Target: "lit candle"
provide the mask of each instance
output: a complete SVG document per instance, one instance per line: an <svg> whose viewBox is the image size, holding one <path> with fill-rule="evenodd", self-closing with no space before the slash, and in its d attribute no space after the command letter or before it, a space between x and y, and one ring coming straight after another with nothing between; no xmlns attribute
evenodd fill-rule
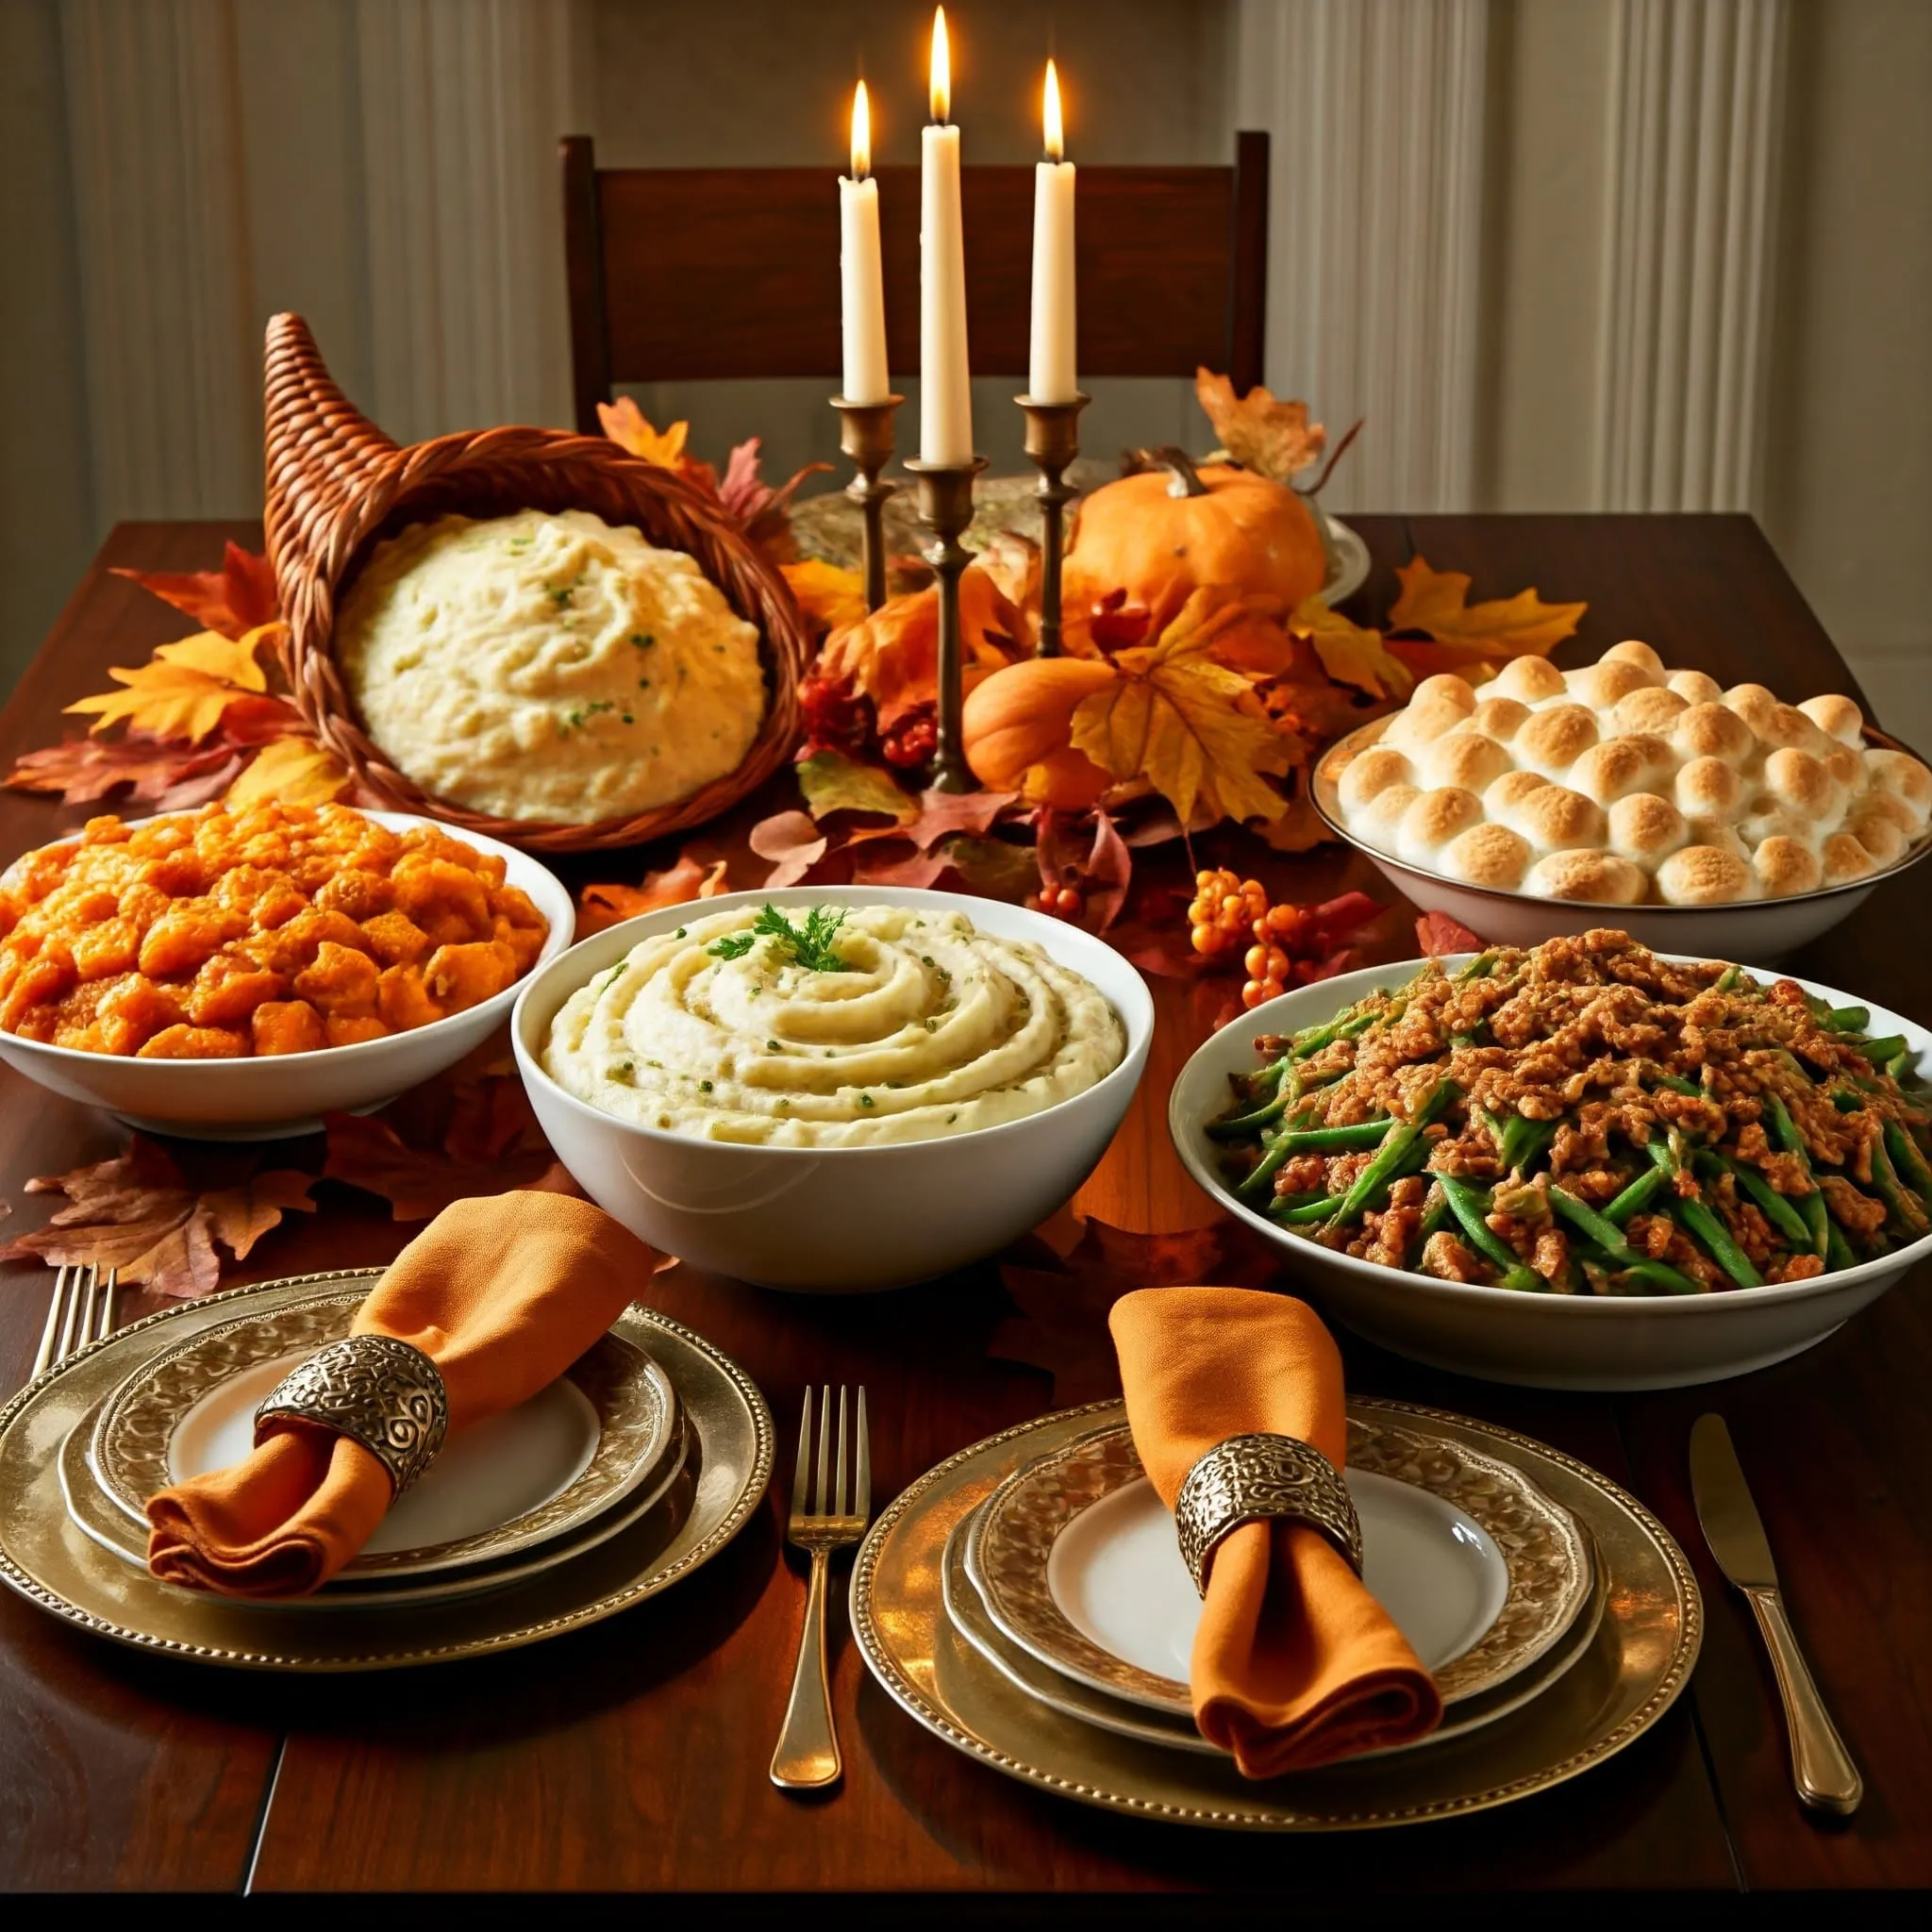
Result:
<svg viewBox="0 0 1932 1932"><path fill-rule="evenodd" d="M1028 393L1039 402L1066 403L1077 394L1074 247L1074 165L1062 158L1064 145L1060 99L1055 61L1046 64L1043 114L1045 158L1037 164Z"/></svg>
<svg viewBox="0 0 1932 1932"><path fill-rule="evenodd" d="M843 359L842 394L847 401L877 404L890 393L883 299L878 195L877 182L870 177L871 138L867 90L860 80L854 98L851 122L851 177L840 180L841 301Z"/></svg>
<svg viewBox="0 0 1932 1932"><path fill-rule="evenodd" d="M961 211L959 130L950 124L950 61L943 8L935 11L930 71L931 124L922 130L921 458L925 462L957 467L972 461L973 446Z"/></svg>

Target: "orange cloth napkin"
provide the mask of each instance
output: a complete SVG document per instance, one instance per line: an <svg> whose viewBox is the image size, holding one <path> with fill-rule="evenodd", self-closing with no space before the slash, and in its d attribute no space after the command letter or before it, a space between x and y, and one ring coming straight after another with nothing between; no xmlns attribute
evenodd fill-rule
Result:
<svg viewBox="0 0 1932 1932"><path fill-rule="evenodd" d="M1208 1591L1191 1657L1191 1682L1196 1723L1204 1737L1232 1752L1243 1775L1263 1779L1423 1737L1439 1724L1442 1704L1430 1674L1344 1559L1319 1532L1302 1524L1242 1524L1209 1555ZM1317 1315L1301 1301L1252 1291L1196 1287L1138 1291L1116 1302L1110 1313L1132 1437L1147 1474L1170 1509L1191 1466L1209 1450L1238 1433L1269 1432L1307 1441L1341 1470L1347 1451L1344 1391L1340 1352Z"/></svg>
<svg viewBox="0 0 1932 1932"><path fill-rule="evenodd" d="M548 1192L516 1191L454 1203L403 1251L357 1311L350 1333L388 1335L414 1345L435 1360L448 1392L449 1435L522 1403L559 1375L600 1337L653 1273L653 1252L619 1223L585 1200ZM312 1591L354 1557L383 1520L391 1501L390 1475L361 1444L311 1424L283 1424L242 1462L170 1488L149 1499L149 1569L161 1580L242 1597L285 1597Z"/></svg>

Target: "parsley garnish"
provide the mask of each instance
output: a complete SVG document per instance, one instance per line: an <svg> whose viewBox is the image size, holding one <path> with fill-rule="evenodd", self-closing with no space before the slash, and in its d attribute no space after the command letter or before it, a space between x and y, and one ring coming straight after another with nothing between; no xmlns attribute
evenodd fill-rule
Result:
<svg viewBox="0 0 1932 1932"><path fill-rule="evenodd" d="M824 907L814 907L808 911L803 929L793 926L781 910L767 903L759 911L750 929L726 935L709 947L710 954L729 960L743 958L763 939L770 939L791 956L791 961L807 971L830 972L848 970L833 943L847 913Z"/></svg>

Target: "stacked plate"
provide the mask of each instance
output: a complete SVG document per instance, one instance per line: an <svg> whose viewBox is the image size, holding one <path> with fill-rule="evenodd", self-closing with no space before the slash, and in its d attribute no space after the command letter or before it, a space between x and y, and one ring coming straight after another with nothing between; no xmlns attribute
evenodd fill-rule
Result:
<svg viewBox="0 0 1932 1932"><path fill-rule="evenodd" d="M854 1570L853 1624L874 1674L902 1705L943 1738L1003 1770L1093 1804L1189 1822L1267 1829L1333 1828L1453 1814L1527 1793L1607 1757L1661 1716L1690 1673L1702 1625L1696 1591L1681 1552L1642 1507L1580 1464L1507 1431L1401 1405L1351 1403L1347 1482L1364 1530L1364 1579L1436 1677L1446 1707L1442 1725L1419 1743L1256 1786L1195 1729L1186 1678L1201 1605L1178 1553L1172 1518L1143 1474L1119 1404L1053 1415L964 1452L914 1485L873 1528Z"/></svg>
<svg viewBox="0 0 1932 1932"><path fill-rule="evenodd" d="M222 1662L294 1669L363 1668L502 1649L588 1622L652 1593L722 1546L749 1515L770 1474L773 1431L763 1401L741 1372L680 1325L634 1306L567 1374L523 1406L455 1438L422 1479L402 1497L362 1553L325 1588L303 1599L238 1603L159 1583L147 1574L145 1501L162 1487L238 1461L251 1447L254 1409L298 1361L345 1333L375 1274L308 1277L213 1298L142 1322L62 1364L0 1410L0 1577L44 1606L129 1643L186 1651Z"/></svg>

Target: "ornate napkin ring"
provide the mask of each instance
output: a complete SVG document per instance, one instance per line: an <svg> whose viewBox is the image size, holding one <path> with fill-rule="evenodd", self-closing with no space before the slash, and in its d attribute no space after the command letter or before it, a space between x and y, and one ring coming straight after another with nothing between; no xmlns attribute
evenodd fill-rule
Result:
<svg viewBox="0 0 1932 1932"><path fill-rule="evenodd" d="M1325 1457L1306 1441L1283 1435L1252 1433L1233 1436L1207 1453L1191 1467L1176 1496L1174 1514L1180 1552L1200 1593L1206 1594L1208 1558L1222 1540L1241 1524L1280 1518L1304 1524L1321 1533L1359 1576L1362 1569L1362 1540L1357 1515L1341 1476Z"/></svg>
<svg viewBox="0 0 1932 1932"><path fill-rule="evenodd" d="M351 1336L327 1344L299 1365L261 1402L255 1414L255 1440L258 1444L270 1424L288 1420L305 1421L358 1441L380 1461L391 1478L393 1495L399 1495L423 1474L442 1446L449 1415L446 1389L435 1362L422 1350L393 1338L375 1334Z"/></svg>

